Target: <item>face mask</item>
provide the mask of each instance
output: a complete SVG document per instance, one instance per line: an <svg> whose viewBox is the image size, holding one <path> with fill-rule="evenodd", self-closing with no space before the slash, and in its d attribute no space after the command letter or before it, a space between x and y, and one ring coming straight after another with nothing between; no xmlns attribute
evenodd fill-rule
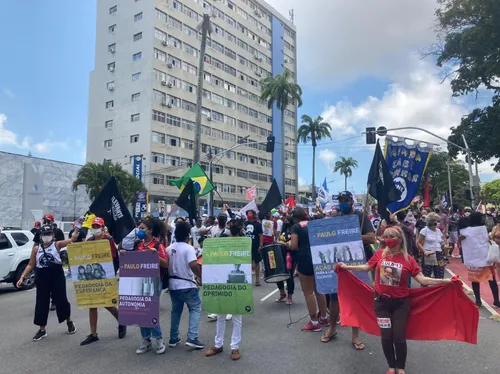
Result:
<svg viewBox="0 0 500 374"><path fill-rule="evenodd" d="M395 248L400 245L400 240L396 238L385 238L384 241L387 247L391 249Z"/></svg>
<svg viewBox="0 0 500 374"><path fill-rule="evenodd" d="M92 229L92 233L94 236L98 236L102 234L103 233L103 229L101 228L97 228L99 229Z"/></svg>
<svg viewBox="0 0 500 374"><path fill-rule="evenodd" d="M247 219L249 220L253 219L253 215L254 214L250 213L248 214L247 215Z"/></svg>
<svg viewBox="0 0 500 374"><path fill-rule="evenodd" d="M234 236L238 235L241 231L240 227L236 226L231 226L230 229L231 235Z"/></svg>
<svg viewBox="0 0 500 374"><path fill-rule="evenodd" d="M146 232L144 230L138 229L137 234L138 239L142 240L145 239L146 235Z"/></svg>
<svg viewBox="0 0 500 374"><path fill-rule="evenodd" d="M347 213L351 212L352 208L349 204L342 202L344 203L340 203L339 207L342 212L343 213Z"/></svg>
<svg viewBox="0 0 500 374"><path fill-rule="evenodd" d="M465 217L469 217L470 216L470 212L465 212L464 215Z"/></svg>
<svg viewBox="0 0 500 374"><path fill-rule="evenodd" d="M45 235L41 236L41 239L44 244L48 244L52 242L52 236L50 235Z"/></svg>

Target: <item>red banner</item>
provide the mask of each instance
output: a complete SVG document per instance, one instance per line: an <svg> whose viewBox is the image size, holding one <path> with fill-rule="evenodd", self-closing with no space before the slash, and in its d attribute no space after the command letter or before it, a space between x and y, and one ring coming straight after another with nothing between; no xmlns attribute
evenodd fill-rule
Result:
<svg viewBox="0 0 500 374"><path fill-rule="evenodd" d="M254 200L258 197L257 196L256 186L255 186L248 188L246 191L246 199L249 200Z"/></svg>

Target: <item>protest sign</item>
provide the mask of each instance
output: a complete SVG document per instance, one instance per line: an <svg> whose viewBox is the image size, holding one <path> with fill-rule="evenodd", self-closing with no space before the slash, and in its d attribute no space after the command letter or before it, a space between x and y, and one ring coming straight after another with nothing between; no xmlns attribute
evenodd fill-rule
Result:
<svg viewBox="0 0 500 374"><path fill-rule="evenodd" d="M83 308L112 307L117 305L118 297L117 283L110 246L108 239L69 244L67 248L68 258L71 269L72 278L75 290L77 306Z"/></svg>
<svg viewBox="0 0 500 374"><path fill-rule="evenodd" d="M359 220L357 215L350 215L310 221L308 224L308 230L312 259L318 293L325 294L337 293L338 285L338 277L334 270L336 263L342 262L348 265L358 265L366 263L361 234ZM368 283L369 281L368 273L355 273L361 280Z"/></svg>
<svg viewBox="0 0 500 374"><path fill-rule="evenodd" d="M468 227L460 230L460 235L465 237L465 239L461 241L464 263L467 268L475 268L486 267L490 265L487 261L489 248L488 235L486 226L478 226L476 227Z"/></svg>
<svg viewBox="0 0 500 374"><path fill-rule="evenodd" d="M123 325L137 325L143 327L153 327L159 324L159 305L161 289L159 260L159 256L157 252L144 251L140 252L133 251L126 253L120 257L119 305L119 323Z"/></svg>
<svg viewBox="0 0 500 374"><path fill-rule="evenodd" d="M206 312L220 314L233 314L237 315L253 313L252 274L251 261L251 239L246 237L210 238L204 241L203 255L202 290L203 307Z"/></svg>

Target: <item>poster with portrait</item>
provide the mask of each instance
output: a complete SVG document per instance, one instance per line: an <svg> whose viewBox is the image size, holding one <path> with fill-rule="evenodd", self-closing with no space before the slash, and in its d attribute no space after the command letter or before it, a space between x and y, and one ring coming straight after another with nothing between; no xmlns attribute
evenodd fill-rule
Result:
<svg viewBox="0 0 500 374"><path fill-rule="evenodd" d="M129 251L120 257L119 305L119 323L128 326L135 325L143 327L153 327L159 324L159 307L161 288L159 258L158 252L143 251L139 252L135 251Z"/></svg>
<svg viewBox="0 0 500 374"><path fill-rule="evenodd" d="M248 237L227 237L223 238L209 238L204 241L203 255L202 288L202 292L203 310L209 313L224 314L253 314L252 276L251 239Z"/></svg>
<svg viewBox="0 0 500 374"><path fill-rule="evenodd" d="M118 301L118 291L110 245L108 240L100 240L69 244L67 248L68 258L71 269L72 280L74 285L77 305L80 308L91 308L116 306Z"/></svg>
<svg viewBox="0 0 500 374"><path fill-rule="evenodd" d="M366 263L365 255L362 241L359 220L357 215L348 215L325 219L315 220L308 222L308 231L313 265L317 288L319 293L326 294L337 293L338 285L338 277L334 270L336 264L340 262L350 265L358 265ZM355 273L360 279L368 284L369 280L368 273L363 272L361 273Z"/></svg>

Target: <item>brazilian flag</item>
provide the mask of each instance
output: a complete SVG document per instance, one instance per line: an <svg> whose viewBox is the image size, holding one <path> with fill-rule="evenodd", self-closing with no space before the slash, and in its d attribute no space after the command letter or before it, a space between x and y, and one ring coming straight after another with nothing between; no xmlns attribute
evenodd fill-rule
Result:
<svg viewBox="0 0 500 374"><path fill-rule="evenodd" d="M182 191L191 178L193 182L194 190L198 196L202 196L207 194L215 189L212 183L207 176L204 171L199 164L195 164L182 178L175 180L170 181L170 183L178 188Z"/></svg>

